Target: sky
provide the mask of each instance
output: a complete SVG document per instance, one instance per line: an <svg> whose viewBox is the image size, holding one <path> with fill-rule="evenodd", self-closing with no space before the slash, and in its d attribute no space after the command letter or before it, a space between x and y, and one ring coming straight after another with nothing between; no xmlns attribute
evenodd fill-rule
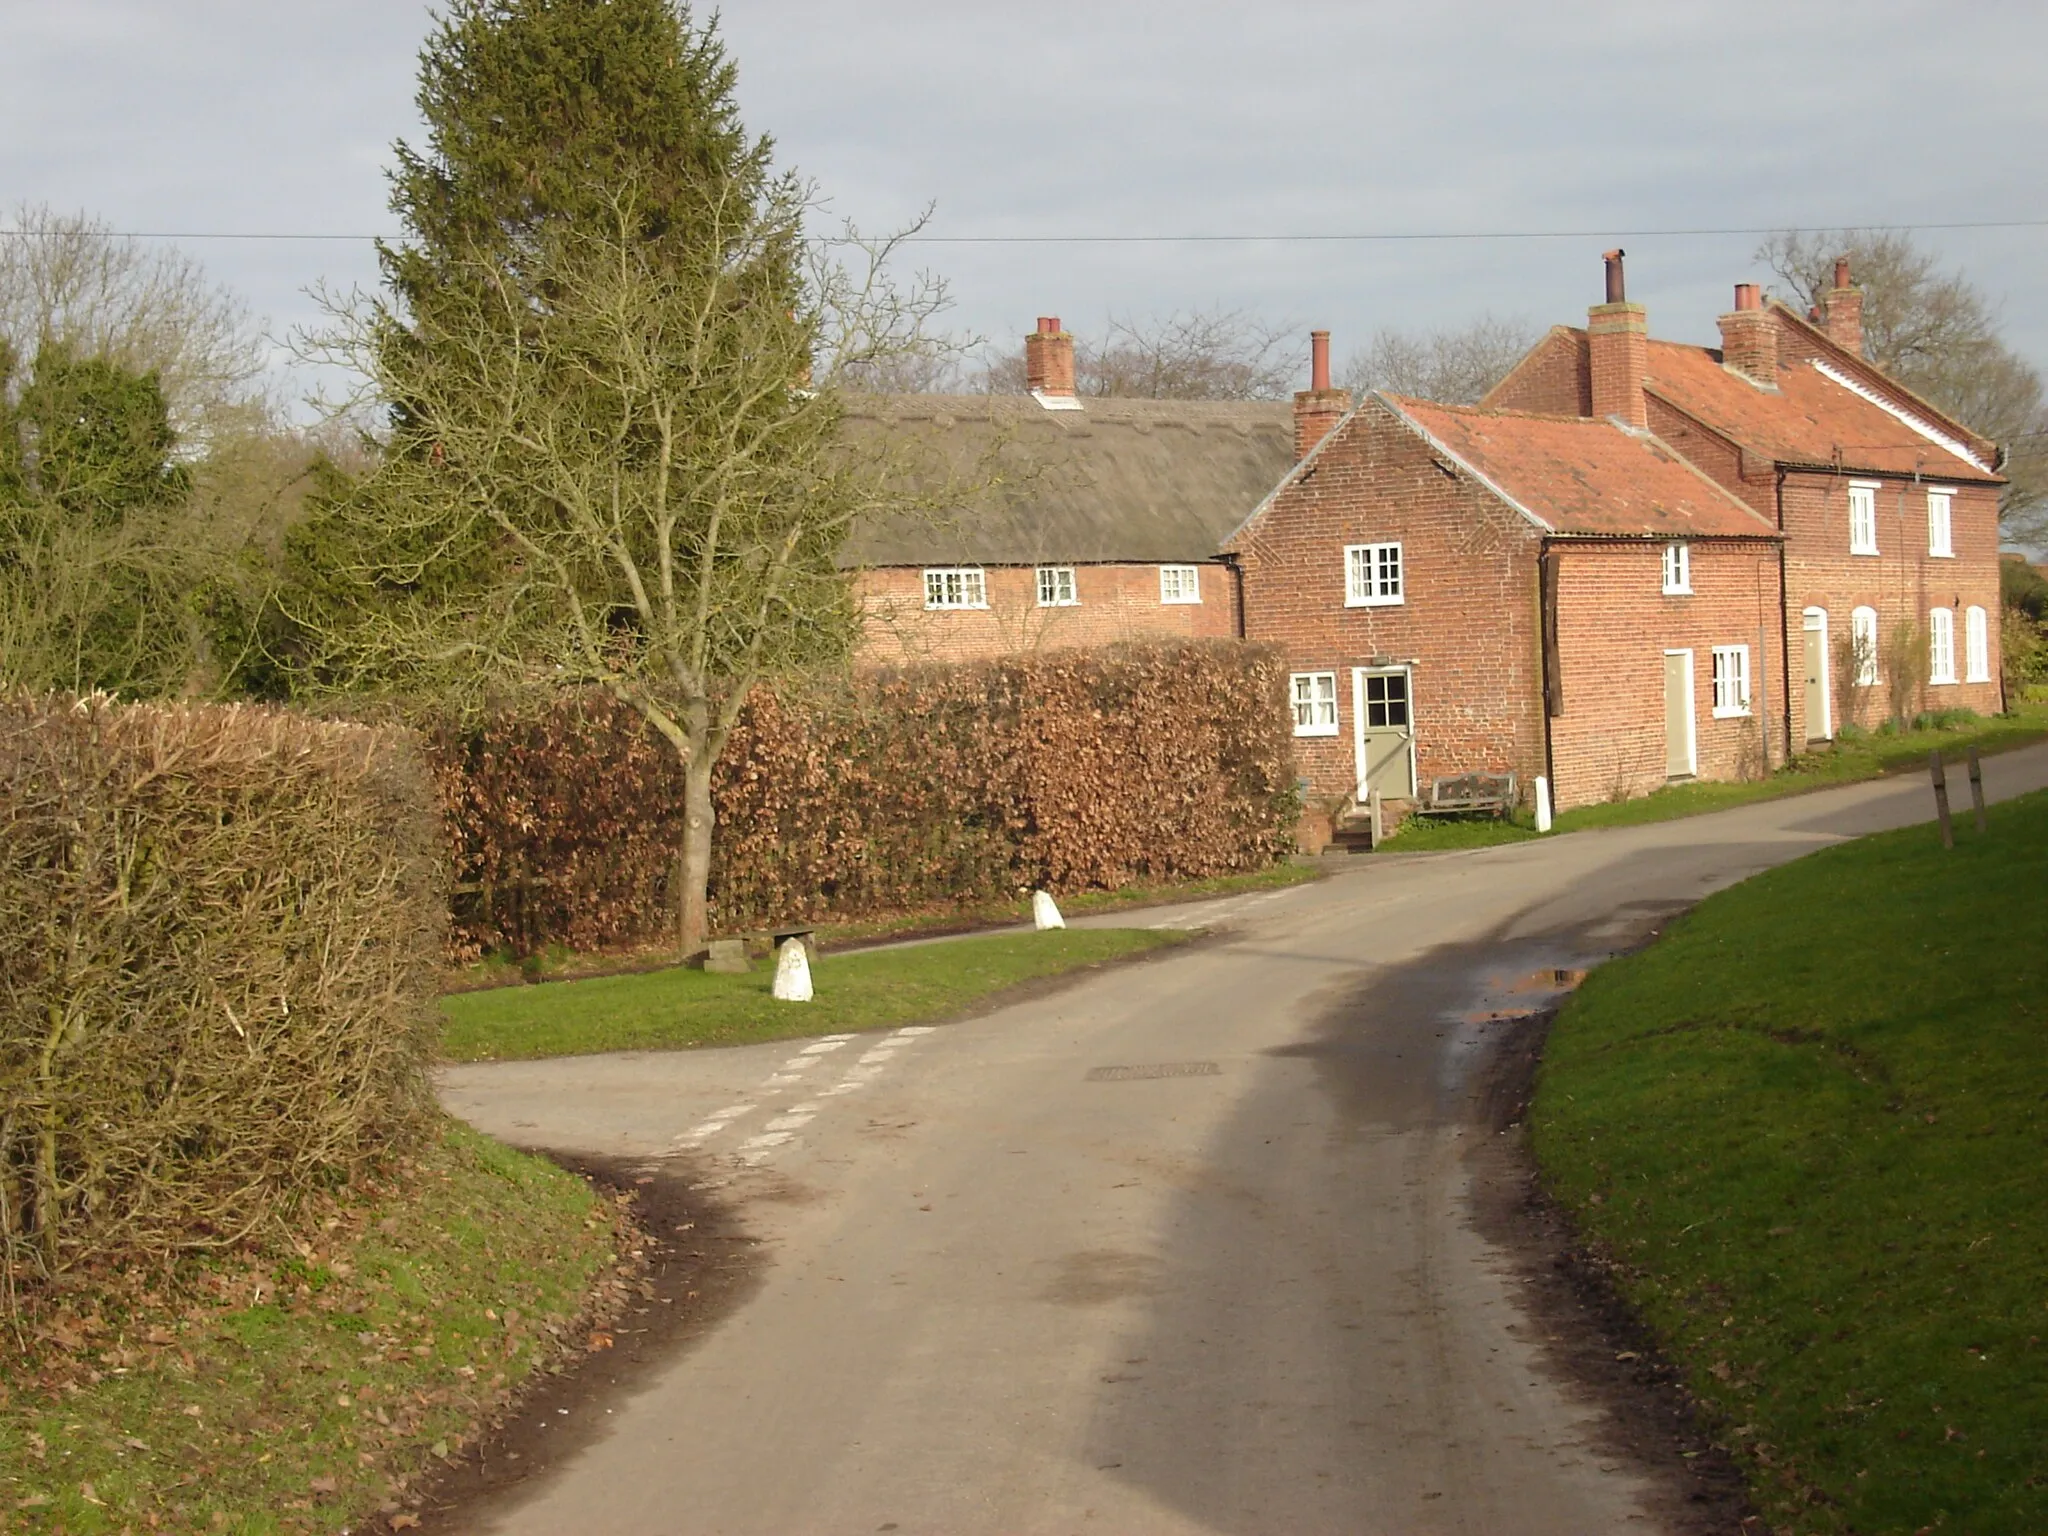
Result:
<svg viewBox="0 0 2048 1536"><path fill-rule="evenodd" d="M883 231L935 204L931 235L1012 239L917 246L913 262L949 280L952 326L1011 346L1044 314L1084 333L1186 309L1243 309L1301 331L1330 328L1339 363L1377 330L1457 326L1487 312L1540 325L1576 323L1600 296L1602 249L1625 245L1630 297L1647 305L1653 335L1710 343L1737 281L1768 279L1753 254L1768 229L2040 222L2001 228L1922 228L1915 237L1993 296L2014 349L2048 371L2048 93L2038 88L2048 9L2036 3L1803 5L1732 0L1605 4L1521 0L999 3L988 0L730 0L721 18L749 128L773 135L781 162L815 181L834 215ZM22 202L91 213L117 229L163 234L357 237L180 240L282 337L317 317L308 289L376 283L367 235L393 232L385 178L395 140L422 141L412 93L430 12L416 0L0 0L0 223ZM1123 236L1090 244L1015 237Z"/></svg>

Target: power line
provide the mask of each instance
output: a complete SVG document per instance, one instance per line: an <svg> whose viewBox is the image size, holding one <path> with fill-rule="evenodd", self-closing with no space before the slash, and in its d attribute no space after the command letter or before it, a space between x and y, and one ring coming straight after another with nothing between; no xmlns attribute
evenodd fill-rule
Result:
<svg viewBox="0 0 2048 1536"><path fill-rule="evenodd" d="M915 234L904 237L904 243L966 245L1133 245L1255 243L1288 244L1386 243L1685 238L1772 235L1797 225L1715 226L1631 229L1604 228L1533 230L1118 234ZM109 237L146 240L247 242L333 242L362 243L403 239L394 233L337 233L280 231L110 230L90 232ZM1916 232L2048 228L2048 218L1875 224L1842 226ZM31 238L37 231L0 229L0 238Z"/></svg>

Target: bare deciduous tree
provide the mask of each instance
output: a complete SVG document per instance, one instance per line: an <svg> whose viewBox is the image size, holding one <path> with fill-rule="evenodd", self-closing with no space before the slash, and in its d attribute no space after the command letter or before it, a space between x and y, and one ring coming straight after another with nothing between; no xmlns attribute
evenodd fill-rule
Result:
<svg viewBox="0 0 2048 1536"><path fill-rule="evenodd" d="M1460 328L1414 331L1381 328L1362 352L1354 355L1343 374L1343 383L1358 396L1375 389L1453 404L1474 404L1517 363L1537 339L1537 332L1522 318L1498 318L1489 313Z"/></svg>
<svg viewBox="0 0 2048 1536"><path fill-rule="evenodd" d="M755 683L845 655L858 619L834 556L854 520L872 511L903 512L907 498L882 446L865 453L841 436L838 378L916 352L945 290L929 277L899 291L885 271L900 236L857 244L865 270L818 258L793 309L784 277L808 208L799 188L782 182L753 202L741 187L706 203L703 223L686 235L649 235L630 182L592 193L605 214L538 230L514 282L492 252L456 261L429 317L360 297L334 308L335 326L316 355L355 368L385 400L402 403L380 464L336 510L360 603L322 638L340 683L424 686L442 700L511 687L598 686L638 713L681 759L687 788L679 922L686 954L704 942L712 832L711 772ZM466 579L445 585L423 580L449 551L469 551Z"/></svg>
<svg viewBox="0 0 2048 1536"><path fill-rule="evenodd" d="M1267 323L1247 311L1218 309L1179 311L1152 319L1112 318L1103 337L1075 337L1076 390L1080 395L1095 397L1204 400L1285 400L1298 385L1297 327ZM978 373L968 384L979 393L1025 393L1024 361L1020 349L986 356Z"/></svg>
<svg viewBox="0 0 2048 1536"><path fill-rule="evenodd" d="M2004 345L1994 303L1961 273L1943 270L1937 258L1899 230L1852 229L1828 231L1785 231L1771 237L1756 252L1784 284L1784 297L1803 312L1824 306L1836 257L1849 257L1853 281L1863 290L1864 355L1909 388L2007 449L2009 486L2001 499L2001 522L2009 537L2040 537L2048 509L2048 418L2039 372Z"/></svg>
<svg viewBox="0 0 2048 1536"><path fill-rule="evenodd" d="M25 364L51 341L79 356L105 359L133 373L158 375L179 440L195 450L259 409L267 353L261 330L237 295L210 280L198 261L171 247L154 247L111 233L103 221L81 214L59 214L46 206L23 204L14 213L11 230L0 235L0 337Z"/></svg>

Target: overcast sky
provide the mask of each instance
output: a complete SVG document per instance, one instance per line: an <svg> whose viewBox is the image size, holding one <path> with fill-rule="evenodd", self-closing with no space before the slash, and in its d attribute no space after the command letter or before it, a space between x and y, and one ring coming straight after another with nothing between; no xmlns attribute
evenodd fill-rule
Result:
<svg viewBox="0 0 2048 1536"><path fill-rule="evenodd" d="M1190 307L1247 307L1276 322L1332 328L1340 361L1377 328L1457 324L1487 310L1541 324L1578 321L1599 296L1601 248L1626 244L1631 297L1648 304L1653 334L1709 342L1735 282L1756 277L1756 235L1647 232L2046 220L2048 7L2030 3L1569 3L1487 0L1211 3L733 0L723 21L748 122L863 226L887 227L936 202L935 235L1252 235L1258 240L1192 243L927 245L918 259L953 281L956 325L1009 341L1047 313L1078 329ZM384 177L394 139L420 137L411 94L428 11L418 0L0 0L0 200L87 210L120 229L221 234L360 235L391 230ZM308 285L376 281L362 240L191 240L184 243L280 332L309 317ZM2048 228L1926 229L1919 237L2000 301L2014 347L2048 366ZM1277 236L1375 234L1490 237L1311 243Z"/></svg>

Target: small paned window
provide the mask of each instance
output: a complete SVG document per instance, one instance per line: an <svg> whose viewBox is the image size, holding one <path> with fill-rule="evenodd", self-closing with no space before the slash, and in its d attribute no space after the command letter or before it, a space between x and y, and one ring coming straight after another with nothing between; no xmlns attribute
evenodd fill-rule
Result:
<svg viewBox="0 0 2048 1536"><path fill-rule="evenodd" d="M1966 611L1966 682L1989 682L1991 678L1989 664L1988 625L1986 610L1978 606L1971 606Z"/></svg>
<svg viewBox="0 0 2048 1536"><path fill-rule="evenodd" d="M1957 682L1955 667L1954 616L1952 609L1936 608L1929 613L1929 684L1953 684Z"/></svg>
<svg viewBox="0 0 2048 1536"><path fill-rule="evenodd" d="M1398 605L1404 603L1404 572L1401 546L1398 542L1346 546L1346 606Z"/></svg>
<svg viewBox="0 0 2048 1536"><path fill-rule="evenodd" d="M1663 592L1668 595L1691 595L1690 578L1689 546L1681 541L1665 544L1663 552Z"/></svg>
<svg viewBox="0 0 2048 1536"><path fill-rule="evenodd" d="M1858 686L1875 686L1879 681L1878 658L1879 637L1877 613L1872 607L1860 606L1851 611L1851 644L1853 649L1854 679Z"/></svg>
<svg viewBox="0 0 2048 1536"><path fill-rule="evenodd" d="M1408 679L1406 672L1385 674L1369 674L1364 678L1365 726L1403 728L1410 726Z"/></svg>
<svg viewBox="0 0 2048 1536"><path fill-rule="evenodd" d="M924 571L926 609L983 609L987 607L985 576L982 568L931 568Z"/></svg>
<svg viewBox="0 0 2048 1536"><path fill-rule="evenodd" d="M1160 567L1160 601L1164 604L1194 604L1200 602L1198 568L1191 565L1170 565Z"/></svg>
<svg viewBox="0 0 2048 1536"><path fill-rule="evenodd" d="M1749 647L1737 646L1713 647L1712 654L1713 717L1718 718L1746 716L1750 711Z"/></svg>
<svg viewBox="0 0 2048 1536"><path fill-rule="evenodd" d="M1334 736L1339 732L1335 672L1291 674L1291 686L1295 736Z"/></svg>
<svg viewBox="0 0 2048 1536"><path fill-rule="evenodd" d="M1854 555L1875 555L1879 553L1877 539L1877 485L1853 483L1848 487L1849 507L1849 539L1850 553Z"/></svg>
<svg viewBox="0 0 2048 1536"><path fill-rule="evenodd" d="M1952 557L1951 509L1953 493L1947 490L1929 490L1928 498L1929 555L1937 557Z"/></svg>
<svg viewBox="0 0 2048 1536"><path fill-rule="evenodd" d="M1037 568L1037 601L1039 606L1072 606L1078 604L1075 571L1072 567L1042 566Z"/></svg>

